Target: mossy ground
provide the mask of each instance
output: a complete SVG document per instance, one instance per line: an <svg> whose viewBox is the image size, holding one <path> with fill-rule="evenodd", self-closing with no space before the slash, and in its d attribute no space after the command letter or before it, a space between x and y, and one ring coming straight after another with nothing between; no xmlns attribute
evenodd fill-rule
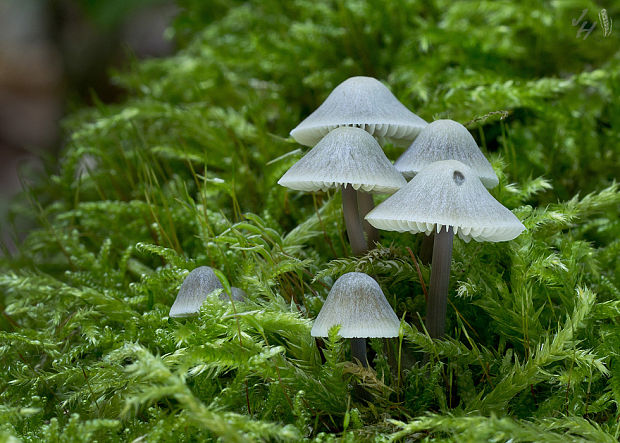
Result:
<svg viewBox="0 0 620 443"><path fill-rule="evenodd" d="M3 260L0 281L0 441L300 441L387 441L616 441L620 435L620 190L615 182L620 170L620 30L605 37L601 23L585 39L571 23L587 8L588 29L604 6L610 18L620 20L617 3L450 1L180 1L183 9L173 28L182 47L174 57L137 63L115 78L130 94L123 104L86 109L66 120L67 147L51 175L35 181L12 209L15 227L37 224L14 256ZM404 104L428 121L448 117L468 125L501 178L492 194L522 220L528 231L508 243L454 243L446 340L432 341L423 332L424 297L420 277L428 284L429 268L412 262L421 240L418 236L382 233L382 246L357 259L350 256L336 194L303 194L278 187L275 182L305 151L286 134L343 80L356 74L381 78ZM333 336L318 347L309 330L334 279L352 269L374 274L403 323L402 336L389 342L370 340L373 373L349 363L346 342ZM212 265L249 294L249 302L233 306L213 295L197 318L178 321L166 316L186 271L201 265ZM401 150L387 145L386 154L394 160Z"/></svg>

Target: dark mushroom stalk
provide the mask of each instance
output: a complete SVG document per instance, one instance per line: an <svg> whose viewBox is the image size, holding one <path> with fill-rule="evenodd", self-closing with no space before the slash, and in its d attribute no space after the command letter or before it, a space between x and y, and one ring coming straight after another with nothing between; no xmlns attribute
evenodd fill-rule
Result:
<svg viewBox="0 0 620 443"><path fill-rule="evenodd" d="M366 219L374 226L381 229L404 232L429 234L435 232L429 297L426 316L426 324L429 335L435 339L443 336L445 329L447 295L449 283L453 238L455 234L467 243L471 240L496 242L512 240L520 234L525 228L515 215L491 196L474 171L463 163L455 160L446 160L432 163L417 173L409 183L379 205L367 215Z"/></svg>
<svg viewBox="0 0 620 443"><path fill-rule="evenodd" d="M368 367L367 355L366 348L366 338L351 338L351 357L353 361L359 361L363 367Z"/></svg>
<svg viewBox="0 0 620 443"><path fill-rule="evenodd" d="M454 230L451 226L447 228L443 226L440 232L434 236L434 245L432 257L432 268L426 315L426 327L429 334L432 338L443 337L445 330L445 325L449 282L453 244Z"/></svg>
<svg viewBox="0 0 620 443"><path fill-rule="evenodd" d="M328 337L328 332L333 326L340 325L339 336L351 339L351 357L353 361L359 361L364 367L368 367L368 363L366 351L366 339L371 337L382 338L395 337L399 334L400 322L390 305L377 282L372 277L363 273L353 272L345 274L338 278L332 287L326 300L312 327L311 333L312 337Z"/></svg>
<svg viewBox="0 0 620 443"><path fill-rule="evenodd" d="M343 212L348 236L354 255L364 254L368 250L358 206L359 194L365 192L393 193L405 185L406 181L387 158L378 143L368 132L356 127L338 127L321 139L318 144L288 170L278 182L282 186L301 191L315 191L341 188Z"/></svg>
<svg viewBox="0 0 620 443"><path fill-rule="evenodd" d="M342 206L348 238L354 255L360 255L365 253L368 249L368 245L364 235L358 204L358 192L349 184L342 185Z"/></svg>
<svg viewBox="0 0 620 443"><path fill-rule="evenodd" d="M372 194L363 191L359 191L357 197L358 208L360 216L362 220L363 229L366 234L367 238L367 242L369 249L375 248L375 245L379 243L379 235L378 230L365 220L365 215L373 209L374 209L374 202Z"/></svg>

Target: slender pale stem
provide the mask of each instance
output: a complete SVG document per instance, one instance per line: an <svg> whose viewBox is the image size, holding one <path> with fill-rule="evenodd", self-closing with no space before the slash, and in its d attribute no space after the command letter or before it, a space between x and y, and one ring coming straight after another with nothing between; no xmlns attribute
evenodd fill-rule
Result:
<svg viewBox="0 0 620 443"><path fill-rule="evenodd" d="M368 367L366 348L366 338L351 338L351 356L352 360L358 359L364 367Z"/></svg>
<svg viewBox="0 0 620 443"><path fill-rule="evenodd" d="M368 251L368 249L366 240L364 236L361 220L359 216L357 197L357 191L350 185L342 186L342 201L343 211L347 233L354 255L360 255Z"/></svg>
<svg viewBox="0 0 620 443"><path fill-rule="evenodd" d="M373 199L373 196L369 193L362 191L357 191L358 197L358 207L364 230L366 234L369 247L372 248L379 242L379 235L378 230L363 218L375 207Z"/></svg>
<svg viewBox="0 0 620 443"><path fill-rule="evenodd" d="M431 338L439 338L443 336L445 331L447 300L451 262L454 232L451 226L446 229L445 225L439 233L435 234L432 263L431 268L431 277L429 293L426 316L426 327Z"/></svg>

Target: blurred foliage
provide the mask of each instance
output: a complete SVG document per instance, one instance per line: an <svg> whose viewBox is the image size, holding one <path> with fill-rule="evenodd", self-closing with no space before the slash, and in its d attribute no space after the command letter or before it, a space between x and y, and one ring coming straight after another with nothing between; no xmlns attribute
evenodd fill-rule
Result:
<svg viewBox="0 0 620 443"><path fill-rule="evenodd" d="M472 441L616 441L620 435L620 239L620 190L614 180L620 170L620 60L617 29L605 38L599 24L585 40L571 23L586 9L590 25L604 6L612 19L620 16L619 5L571 2L262 1L236 2L183 0L174 31L183 48L173 57L137 63L115 80L130 93L126 103L83 110L66 120L67 146L57 171L32 181L21 202L12 206L15 229L31 218L39 224L14 256L3 260L0 281L0 441L26 441L336 441L446 440ZM501 177L493 195L520 218L528 230L512 242L498 244L455 241L446 339L433 341L421 331L424 300L420 277L428 284L429 267L417 270L406 247L418 251L420 237L382 232L383 246L354 259L345 240L338 194L301 194L276 186L276 181L304 151L286 135L342 81L351 75L370 75L385 81L404 104L429 121L446 116L467 124ZM323 342L310 337L311 324L336 277L352 269L374 274L404 325L398 340L371 340L373 371L348 363L347 345L335 332ZM171 319L166 316L186 272L200 265L214 266L248 294L248 302L232 304L210 296L197 318ZM401 150L388 145L385 152L394 160Z"/></svg>

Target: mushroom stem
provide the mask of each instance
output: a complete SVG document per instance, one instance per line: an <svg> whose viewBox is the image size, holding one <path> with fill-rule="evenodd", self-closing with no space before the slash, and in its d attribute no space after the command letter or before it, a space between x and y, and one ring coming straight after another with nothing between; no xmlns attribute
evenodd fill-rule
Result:
<svg viewBox="0 0 620 443"><path fill-rule="evenodd" d="M363 230L358 208L357 195L357 191L349 184L342 186L342 201L343 211L347 233L354 255L360 255L366 252L368 249L366 241L364 237Z"/></svg>
<svg viewBox="0 0 620 443"><path fill-rule="evenodd" d="M435 235L433 231L430 235L425 235L421 243L419 256L422 263L426 265L430 264L433 256L433 247Z"/></svg>
<svg viewBox="0 0 620 443"><path fill-rule="evenodd" d="M367 355L366 350L366 338L351 338L351 357L354 362L355 359L359 360L364 367L368 367Z"/></svg>
<svg viewBox="0 0 620 443"><path fill-rule="evenodd" d="M358 205L359 213L362 220L363 228L367 236L367 241L370 248L373 248L379 241L379 234L377 229L364 219L367 213L371 211L375 207L372 194L362 191L357 192Z"/></svg>
<svg viewBox="0 0 620 443"><path fill-rule="evenodd" d="M439 338L443 336L445 331L447 300L453 243L454 231L452 226L447 227L443 226L440 232L435 234L431 270L431 277L427 308L426 317L426 327L431 338Z"/></svg>

